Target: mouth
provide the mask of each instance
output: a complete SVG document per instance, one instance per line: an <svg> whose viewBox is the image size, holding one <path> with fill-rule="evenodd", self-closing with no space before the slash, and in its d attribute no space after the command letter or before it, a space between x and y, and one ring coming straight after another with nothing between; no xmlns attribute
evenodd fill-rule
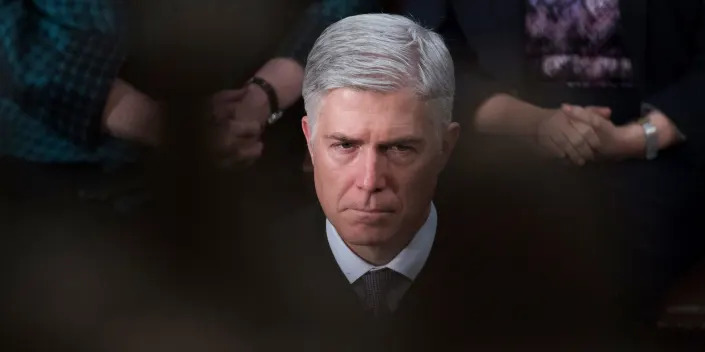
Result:
<svg viewBox="0 0 705 352"><path fill-rule="evenodd" d="M348 216L348 219L354 223L360 224L364 224L366 226L380 226L387 223L387 222L394 217L394 212L389 209L381 209L379 208L371 209L349 208L347 212Z"/></svg>
<svg viewBox="0 0 705 352"><path fill-rule="evenodd" d="M389 209L349 209L354 212L358 213L374 215L380 215L389 214L393 213L393 211Z"/></svg>

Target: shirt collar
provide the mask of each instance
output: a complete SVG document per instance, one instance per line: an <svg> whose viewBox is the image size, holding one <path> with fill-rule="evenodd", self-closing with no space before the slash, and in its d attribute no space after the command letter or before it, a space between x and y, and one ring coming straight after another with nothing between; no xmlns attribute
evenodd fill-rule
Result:
<svg viewBox="0 0 705 352"><path fill-rule="evenodd" d="M405 276L411 280L414 280L423 267L430 253L435 236L437 224L437 216L435 206L431 203L429 215L426 221L414 236L410 243L387 264L379 267L371 264L356 255L344 242L330 221L326 219L326 231L328 242L337 263L350 283L354 282L367 272L373 270L378 270L384 268L388 268Z"/></svg>

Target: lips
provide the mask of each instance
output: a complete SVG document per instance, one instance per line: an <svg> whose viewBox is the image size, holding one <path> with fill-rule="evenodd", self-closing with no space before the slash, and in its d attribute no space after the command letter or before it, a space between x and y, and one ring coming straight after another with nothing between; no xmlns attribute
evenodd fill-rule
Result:
<svg viewBox="0 0 705 352"><path fill-rule="evenodd" d="M392 210L388 209L350 209L356 212L374 214L388 214L393 212Z"/></svg>
<svg viewBox="0 0 705 352"><path fill-rule="evenodd" d="M348 215L350 220L354 223L364 224L370 226L378 226L387 223L389 219L393 218L393 212L388 210L380 209L349 209Z"/></svg>

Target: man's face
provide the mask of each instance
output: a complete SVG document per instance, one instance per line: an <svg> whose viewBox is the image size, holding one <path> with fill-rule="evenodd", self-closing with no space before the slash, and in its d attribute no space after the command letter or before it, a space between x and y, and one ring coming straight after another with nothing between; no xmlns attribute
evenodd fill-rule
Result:
<svg viewBox="0 0 705 352"><path fill-rule="evenodd" d="M313 135L306 116L301 123L307 139L314 167L314 176L317 195L325 214L338 231L346 243L359 246L380 246L418 229L426 219L435 188L438 174L445 164L457 137L459 128L457 124L452 124L439 135L438 129L427 115L427 106L408 90L384 94L342 88L331 91L321 101Z"/></svg>

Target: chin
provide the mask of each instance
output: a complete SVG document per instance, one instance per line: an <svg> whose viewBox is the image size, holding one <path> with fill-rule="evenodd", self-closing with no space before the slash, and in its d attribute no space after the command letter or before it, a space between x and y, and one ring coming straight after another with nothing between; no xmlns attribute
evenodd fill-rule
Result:
<svg viewBox="0 0 705 352"><path fill-rule="evenodd" d="M348 244L359 246L372 246L385 244L391 240L396 232L389 228L384 228L361 225L354 225L352 226L343 226L339 231L341 238Z"/></svg>

